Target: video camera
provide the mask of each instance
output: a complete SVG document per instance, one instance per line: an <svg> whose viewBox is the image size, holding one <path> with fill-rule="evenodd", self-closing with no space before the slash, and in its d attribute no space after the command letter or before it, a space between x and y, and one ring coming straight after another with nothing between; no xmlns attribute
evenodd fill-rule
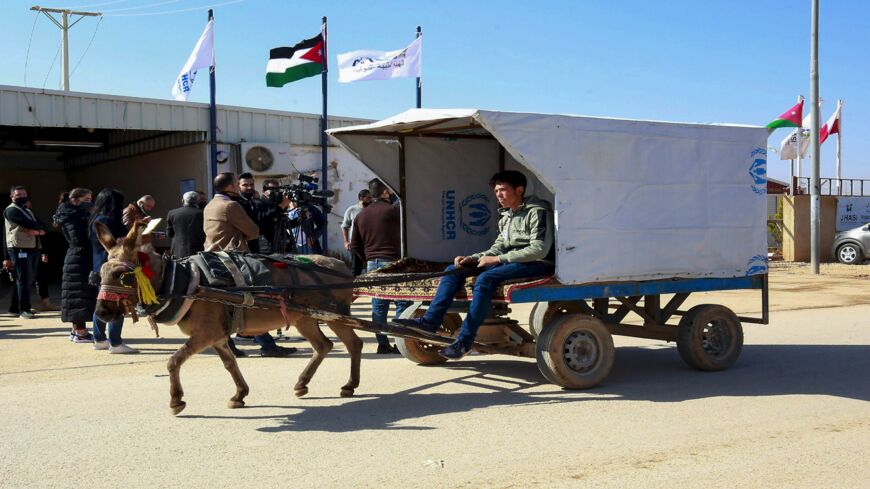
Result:
<svg viewBox="0 0 870 489"><path fill-rule="evenodd" d="M300 207L307 205L316 205L320 207L327 213L331 211L332 207L328 202L327 199L334 196L334 192L330 190L319 190L317 184L319 180L317 177L301 174L298 176L298 183L287 185L280 185L276 193L281 196L285 196L291 201Z"/></svg>

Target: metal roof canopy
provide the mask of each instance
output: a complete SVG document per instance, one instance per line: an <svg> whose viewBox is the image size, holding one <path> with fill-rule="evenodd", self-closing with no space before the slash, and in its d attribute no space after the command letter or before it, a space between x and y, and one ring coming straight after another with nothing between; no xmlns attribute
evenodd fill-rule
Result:
<svg viewBox="0 0 870 489"><path fill-rule="evenodd" d="M0 126L17 126L157 131L166 132L188 131L208 133L208 104L77 92L71 92L0 85ZM312 145L320 145L320 115L313 114L217 105L218 142L234 144L246 141ZM336 128L370 122L365 119L330 116L329 127Z"/></svg>

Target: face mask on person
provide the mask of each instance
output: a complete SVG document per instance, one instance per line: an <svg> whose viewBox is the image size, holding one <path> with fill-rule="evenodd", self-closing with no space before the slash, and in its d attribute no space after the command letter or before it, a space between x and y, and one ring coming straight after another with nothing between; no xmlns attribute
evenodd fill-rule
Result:
<svg viewBox="0 0 870 489"><path fill-rule="evenodd" d="M87 211L89 211L93 206L92 202L82 201L77 205L81 208Z"/></svg>
<svg viewBox="0 0 870 489"><path fill-rule="evenodd" d="M22 207L29 201L29 197L19 197L14 199L14 202L16 206Z"/></svg>

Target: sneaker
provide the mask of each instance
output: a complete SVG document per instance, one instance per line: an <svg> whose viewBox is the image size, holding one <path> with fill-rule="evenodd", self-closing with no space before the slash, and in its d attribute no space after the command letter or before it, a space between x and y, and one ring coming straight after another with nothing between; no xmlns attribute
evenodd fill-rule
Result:
<svg viewBox="0 0 870 489"><path fill-rule="evenodd" d="M35 314L29 311L24 311L19 314L20 319L21 318L28 319L35 319Z"/></svg>
<svg viewBox="0 0 870 489"><path fill-rule="evenodd" d="M298 351L296 347L289 347L277 346L267 350L261 349L260 355L263 357L276 357L280 358L289 356Z"/></svg>
<svg viewBox="0 0 870 489"><path fill-rule="evenodd" d="M234 341L238 342L242 342L253 343L255 342L254 336L247 336L236 334L234 338Z"/></svg>
<svg viewBox="0 0 870 489"><path fill-rule="evenodd" d="M446 358L451 359L460 359L470 352L470 348L466 345L457 341L445 348L439 351L439 355Z"/></svg>
<svg viewBox="0 0 870 489"><path fill-rule="evenodd" d="M95 339L93 348L96 350L109 350L110 346L108 340L100 341L96 341Z"/></svg>
<svg viewBox="0 0 870 489"><path fill-rule="evenodd" d="M376 354L380 355L384 355L401 354L398 349L396 345L387 345L379 344L377 349Z"/></svg>
<svg viewBox="0 0 870 489"><path fill-rule="evenodd" d="M139 350L130 347L123 343L116 346L109 346L108 350L110 354L138 354Z"/></svg>
<svg viewBox="0 0 870 489"><path fill-rule="evenodd" d="M435 335L440 325L430 323L421 318L413 318L411 319L394 319L392 322L417 332L428 335Z"/></svg>
<svg viewBox="0 0 870 489"><path fill-rule="evenodd" d="M93 343L93 336L91 333L87 332L83 334L78 334L73 331L70 335L70 341L76 343Z"/></svg>

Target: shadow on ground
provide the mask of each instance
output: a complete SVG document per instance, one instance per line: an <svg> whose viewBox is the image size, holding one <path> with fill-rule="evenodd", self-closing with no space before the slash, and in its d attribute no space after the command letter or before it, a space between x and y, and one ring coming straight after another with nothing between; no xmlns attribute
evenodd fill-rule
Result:
<svg viewBox="0 0 870 489"><path fill-rule="evenodd" d="M459 372L460 377L385 395L365 395L366 386L376 385L377 379L365 378L360 396L339 405L308 407L304 399L281 408L301 411L285 416L256 416L257 405L229 416L186 416L192 418L257 419L271 421L278 424L257 428L263 432L302 431L344 432L362 430L427 430L431 427L406 425L408 421L427 416L464 412L498 406L515 406L560 403L580 403L591 400L616 402L625 401L676 402L722 396L747 397L793 395L823 395L870 401L870 345L748 345L735 367L721 372L704 372L693 370L684 364L673 347L668 348L618 347L614 368L605 383L589 390L569 391L545 383L534 362L480 357L433 367L417 367L409 364L406 368L445 368ZM437 392L439 385L458 383L477 388L478 392L452 393Z"/></svg>

